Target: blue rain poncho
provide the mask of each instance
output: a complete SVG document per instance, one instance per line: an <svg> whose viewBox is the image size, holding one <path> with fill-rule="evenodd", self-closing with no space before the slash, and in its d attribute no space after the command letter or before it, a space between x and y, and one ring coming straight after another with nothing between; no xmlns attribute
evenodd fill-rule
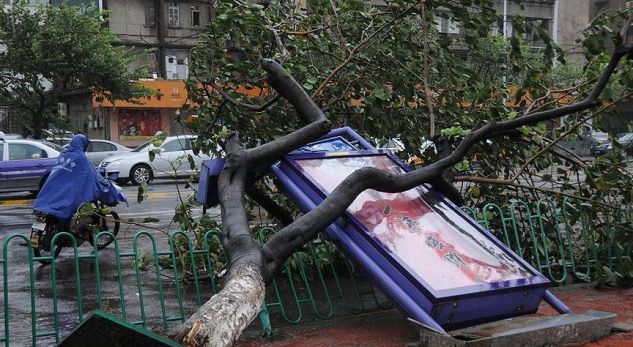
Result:
<svg viewBox="0 0 633 347"><path fill-rule="evenodd" d="M127 202L125 195L116 188L113 184L102 177L92 165L84 152L90 142L85 135L75 135L69 145L60 155L57 163L51 172L35 201L33 208L35 212L45 213L56 217L65 223L69 223L74 213L83 203L98 200L109 206L116 205L118 201Z"/></svg>

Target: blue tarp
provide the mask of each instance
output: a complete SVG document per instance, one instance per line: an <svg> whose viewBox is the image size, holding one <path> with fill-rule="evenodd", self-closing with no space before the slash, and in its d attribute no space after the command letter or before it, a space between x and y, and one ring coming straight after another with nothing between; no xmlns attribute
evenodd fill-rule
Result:
<svg viewBox="0 0 633 347"><path fill-rule="evenodd" d="M48 214L68 223L75 212L83 203L98 200L108 205L116 205L118 201L128 202L125 197L113 184L102 177L92 165L84 152L90 142L84 135L75 135L67 148L60 154L57 164L52 170L49 177L36 198L33 209L34 211Z"/></svg>

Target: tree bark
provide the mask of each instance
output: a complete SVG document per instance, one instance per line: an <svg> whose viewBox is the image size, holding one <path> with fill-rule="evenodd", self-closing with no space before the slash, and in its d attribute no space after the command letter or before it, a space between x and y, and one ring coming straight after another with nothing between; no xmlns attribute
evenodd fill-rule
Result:
<svg viewBox="0 0 633 347"><path fill-rule="evenodd" d="M246 328L258 314L264 302L265 292L265 286L259 267L246 264L231 267L231 273L223 290L214 296L202 306L184 323L171 332L170 337L178 341L182 341L185 346L232 346Z"/></svg>

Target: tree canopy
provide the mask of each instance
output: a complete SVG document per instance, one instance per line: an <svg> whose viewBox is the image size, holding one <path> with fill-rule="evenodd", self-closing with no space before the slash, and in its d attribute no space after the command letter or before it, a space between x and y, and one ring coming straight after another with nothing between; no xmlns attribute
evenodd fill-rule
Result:
<svg viewBox="0 0 633 347"><path fill-rule="evenodd" d="M266 82L266 74L258 65L261 58L272 58L282 62L285 70L294 76L336 125L348 125L381 145L396 137L404 143L404 151L398 154L406 161L419 157L425 164L438 159L438 153L428 142L435 135L444 135L453 145L473 130L489 122L507 120L538 110L555 108L586 96L589 87L608 60L607 44L617 35L608 28L621 23L626 14L606 13L583 32L587 62L584 67L566 68L565 54L550 38L541 23L512 16L514 36L506 39L492 31L500 17L492 0L424 1L423 18L419 1L388 1L378 6L362 0L255 3L238 0L217 3L217 16L204 31L199 45L192 53L190 96L201 106L194 113L193 131L204 135L199 140L200 148L213 150L213 142L227 132L222 128L239 131L249 146L279 137L299 125L292 109L284 101L264 109L256 107L273 100L275 93ZM580 185L569 184L571 174L596 169L558 144L561 140L577 139L584 125L593 122L595 128L616 108L615 101L623 101L632 87L627 77L631 68L625 64L607 87L604 99L614 101L594 116L575 114L560 122L523 127L515 136L498 138L492 143L477 143L466 158L456 166L458 180L468 181L462 193L475 201L505 200L518 196L531 196L535 192L525 188L543 168L559 165L567 166L563 173L543 176L555 189L535 191L537 195L568 195L591 199L613 198L613 187L622 187L622 180L609 187L597 186L590 180ZM459 27L459 35L440 33L436 24L443 18ZM251 88L259 94L258 98L246 97L243 88ZM595 170L602 171L615 169L608 165ZM478 175L470 174L477 167ZM473 176L487 178L485 182Z"/></svg>
<svg viewBox="0 0 633 347"><path fill-rule="evenodd" d="M56 119L56 107L60 97L70 90L83 90L97 92L106 92L111 99L129 99L143 92L142 86L132 81L142 76L141 70L130 71L131 57L123 47L115 47L119 39L105 27L99 16L106 16L106 13L99 14L93 8L83 8L64 5L54 6L40 6L34 9L27 6L28 1L18 1L11 7L0 6L0 48L0 91L0 105L6 106L16 109L25 121L25 126L35 138L39 138L43 129Z"/></svg>

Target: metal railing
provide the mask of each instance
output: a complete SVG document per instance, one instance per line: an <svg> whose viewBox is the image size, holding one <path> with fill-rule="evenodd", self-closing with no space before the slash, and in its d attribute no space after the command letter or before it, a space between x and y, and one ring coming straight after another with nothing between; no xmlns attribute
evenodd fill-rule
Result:
<svg viewBox="0 0 633 347"><path fill-rule="evenodd" d="M627 208L616 209L598 204L593 204L583 201L566 198L559 205L550 199L542 199L530 204L522 200L514 200L506 209L495 203L488 203L479 208L462 207L464 211L493 233L503 242L553 281L560 284L577 281L588 282L597 279L599 273L605 268L617 272L631 266L631 247L633 243L631 236L631 218Z"/></svg>
<svg viewBox="0 0 633 347"><path fill-rule="evenodd" d="M28 236L14 233L4 239L0 269L2 276L2 312L0 340L7 346L13 344L55 344L88 316L86 312L99 309L108 311L135 325L168 331L172 325L183 321L222 287L224 254L217 246L220 242L220 230L211 230L199 241L190 233L174 232L168 236L168 249L161 250L154 234L142 230L132 237L132 250L123 250L116 238L109 248L112 254L108 256L91 247L78 247L75 239L70 233L58 233L51 241L52 246L63 240L68 246L62 255L48 265L40 266L37 260L52 261L51 257L35 257ZM361 312L367 304L360 296L371 294L378 307L382 303L371 285L367 283L349 261L329 242L320 238L307 244L305 251L295 253L286 264L283 273L270 285L265 306L259 314L263 332L270 335L272 331L269 313L282 321L293 324L302 321L307 305L315 316L322 319L332 318L334 311L333 300L341 300L351 314ZM18 259L8 252L15 246L24 251L25 259ZM257 231L261 240L275 232L266 226ZM96 236L95 245L103 237L113 237L111 233L103 232ZM342 278L351 283L343 289ZM63 286L65 295L59 294ZM13 289L15 283L23 284ZM25 294L29 300L22 300Z"/></svg>

